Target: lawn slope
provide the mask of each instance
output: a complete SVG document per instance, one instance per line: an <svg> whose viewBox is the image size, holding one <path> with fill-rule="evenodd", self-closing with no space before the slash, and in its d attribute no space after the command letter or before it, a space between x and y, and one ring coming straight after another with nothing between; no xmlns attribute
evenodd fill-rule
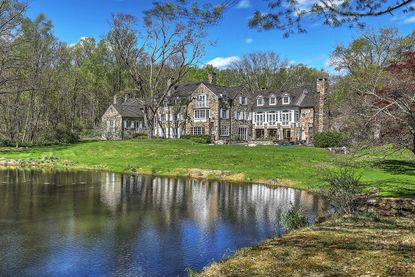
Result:
<svg viewBox="0 0 415 277"><path fill-rule="evenodd" d="M238 180L263 182L272 180L284 184L303 189L316 189L320 187L327 172L332 169L339 167L338 160L344 158L332 154L325 150L311 147L281 147L271 146L255 147L199 144L183 140L132 140L128 141L86 141L73 145L62 145L46 147L36 147L16 150L12 149L0 148L0 158L15 159L39 159L46 156L52 156L59 159L55 166L63 166L66 162L70 162L72 168L96 169L118 172L127 172L134 170L139 173L165 175L188 175L190 169L215 170L242 175ZM371 157L370 161L362 160L358 163L357 172L362 175L362 180L366 185L380 188L382 196L399 197L415 197L415 162L410 155L402 155L394 158L389 165L382 159L382 164L376 164L377 158ZM406 171L399 171L400 163L405 163Z"/></svg>

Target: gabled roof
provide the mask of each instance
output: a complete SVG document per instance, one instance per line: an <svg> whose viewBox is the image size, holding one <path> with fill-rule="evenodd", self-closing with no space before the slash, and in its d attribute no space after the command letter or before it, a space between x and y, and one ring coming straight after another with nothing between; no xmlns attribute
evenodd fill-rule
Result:
<svg viewBox="0 0 415 277"><path fill-rule="evenodd" d="M142 110L141 112L142 105L140 105L136 99L130 99L122 103L112 104L112 105L122 117L135 118L141 118L144 116Z"/></svg>

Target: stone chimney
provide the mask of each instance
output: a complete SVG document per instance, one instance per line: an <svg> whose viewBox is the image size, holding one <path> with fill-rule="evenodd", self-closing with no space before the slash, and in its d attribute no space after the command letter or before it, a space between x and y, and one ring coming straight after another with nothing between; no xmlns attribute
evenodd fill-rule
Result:
<svg viewBox="0 0 415 277"><path fill-rule="evenodd" d="M114 95L113 98L113 104L117 104L117 95Z"/></svg>
<svg viewBox="0 0 415 277"><path fill-rule="evenodd" d="M212 73L209 73L208 77L210 85L211 84L216 84L216 80L217 74L215 72L211 72Z"/></svg>
<svg viewBox="0 0 415 277"><path fill-rule="evenodd" d="M321 78L317 79L317 85L316 89L319 96L318 109L317 128L317 132L323 132L326 128L325 123L327 107L326 99L327 85L327 79L325 78Z"/></svg>

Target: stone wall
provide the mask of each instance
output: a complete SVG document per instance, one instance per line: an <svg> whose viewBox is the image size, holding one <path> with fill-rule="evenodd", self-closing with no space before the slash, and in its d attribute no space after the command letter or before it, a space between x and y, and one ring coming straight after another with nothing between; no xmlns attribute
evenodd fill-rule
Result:
<svg viewBox="0 0 415 277"><path fill-rule="evenodd" d="M415 199L391 198L382 198L372 198L362 201L359 206L358 211L363 212L374 212L383 216L401 216L410 218L415 219Z"/></svg>
<svg viewBox="0 0 415 277"><path fill-rule="evenodd" d="M322 132L326 129L325 122L327 118L326 111L327 113L327 103L326 99L327 85L327 79L323 78L321 78L317 80L317 86L316 88L319 95L318 105L317 107L318 113L316 117L316 122L317 132Z"/></svg>
<svg viewBox="0 0 415 277"><path fill-rule="evenodd" d="M208 107L205 109L209 109L209 118L204 121L194 120L195 110L195 100L191 101L188 106L188 115L186 123L186 134L191 134L191 129L194 127L205 127L205 135L210 135L218 139L219 104L219 100L217 96L206 87L206 86L202 84L192 93L191 97L194 98L200 95L204 95L204 94L208 95Z"/></svg>
<svg viewBox="0 0 415 277"><path fill-rule="evenodd" d="M122 139L123 124L121 115L118 112L115 108L111 105L107 110L102 117L101 126L102 134L102 138L106 140L118 140ZM108 128L108 124L109 120L113 122L113 128Z"/></svg>
<svg viewBox="0 0 415 277"><path fill-rule="evenodd" d="M299 137L299 141L304 141L307 143L311 142L313 140L314 128L314 109L312 108L302 108L304 109L300 109L299 116L300 116L299 121L299 128L300 132Z"/></svg>
<svg viewBox="0 0 415 277"><path fill-rule="evenodd" d="M223 140L241 141L239 133L240 128L247 128L247 139L244 141L250 141L252 138L252 99L249 99L247 91L241 90L238 94L234 96L232 107L230 107L230 101L224 101L220 104L220 108L223 109L229 110L229 119L220 118L220 126L230 126L230 136L221 136L220 139ZM240 105L240 97L242 96L247 97L247 105ZM244 116L244 119L238 119L238 113L244 113L244 115L250 114L247 120Z"/></svg>

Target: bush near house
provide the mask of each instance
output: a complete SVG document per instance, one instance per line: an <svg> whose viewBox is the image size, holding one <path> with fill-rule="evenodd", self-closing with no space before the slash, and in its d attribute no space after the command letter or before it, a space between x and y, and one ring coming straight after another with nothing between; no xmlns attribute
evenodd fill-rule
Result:
<svg viewBox="0 0 415 277"><path fill-rule="evenodd" d="M210 136L208 135L186 135L182 136L182 139L185 139L193 141L193 142L206 144L211 142Z"/></svg>
<svg viewBox="0 0 415 277"><path fill-rule="evenodd" d="M335 132L322 132L317 134L316 133L314 140L314 145L317 147L323 148L330 147L339 147L346 146L346 138L344 134L343 133Z"/></svg>

